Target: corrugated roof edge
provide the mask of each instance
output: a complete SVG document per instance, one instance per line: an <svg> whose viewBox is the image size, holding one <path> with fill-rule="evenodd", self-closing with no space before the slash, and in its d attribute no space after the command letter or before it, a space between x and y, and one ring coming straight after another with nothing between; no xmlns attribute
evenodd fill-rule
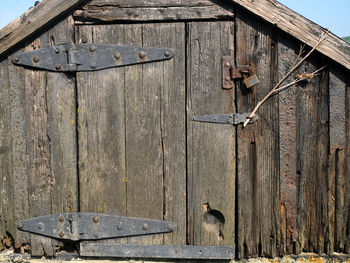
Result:
<svg viewBox="0 0 350 263"><path fill-rule="evenodd" d="M326 31L324 28L309 20L288 8L275 0L231 0L232 3L241 6L282 30L310 46L314 46L319 39L322 33ZM78 5L88 1L89 0L44 0L38 5L28 11L8 25L0 30L0 57L13 47L29 37L64 13L69 11ZM330 33L326 40L316 49L321 53L342 65L350 70L350 44L334 34Z"/></svg>

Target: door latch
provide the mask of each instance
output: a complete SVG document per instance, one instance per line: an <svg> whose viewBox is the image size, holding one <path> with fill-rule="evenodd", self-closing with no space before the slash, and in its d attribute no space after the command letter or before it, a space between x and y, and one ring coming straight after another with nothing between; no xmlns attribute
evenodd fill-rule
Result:
<svg viewBox="0 0 350 263"><path fill-rule="evenodd" d="M222 77L223 75L222 85L223 89L232 89L234 86L234 80L240 79L244 78L244 82L247 88L250 88L254 86L259 83L259 81L252 67L248 65L239 65L235 66L234 63L234 58L231 56L224 56L222 59Z"/></svg>
<svg viewBox="0 0 350 263"><path fill-rule="evenodd" d="M210 123L223 124L227 124L236 125L243 124L249 117L250 113L238 114L240 113L234 113L232 114L222 114L210 115L196 116L192 117L192 121ZM255 115L255 117L251 119L250 118L249 124L251 124L255 122L259 119L258 115Z"/></svg>

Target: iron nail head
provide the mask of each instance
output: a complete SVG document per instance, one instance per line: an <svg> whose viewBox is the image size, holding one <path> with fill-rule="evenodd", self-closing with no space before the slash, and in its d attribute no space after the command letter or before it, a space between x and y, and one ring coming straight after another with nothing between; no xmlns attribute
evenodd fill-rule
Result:
<svg viewBox="0 0 350 263"><path fill-rule="evenodd" d="M40 61L40 58L37 56L33 56L33 60L36 64L37 63Z"/></svg>
<svg viewBox="0 0 350 263"><path fill-rule="evenodd" d="M24 227L24 225L22 223L18 223L17 228L19 229L23 229Z"/></svg>
<svg viewBox="0 0 350 263"><path fill-rule="evenodd" d="M229 69L231 67L231 63L229 62L225 62L224 67L225 65L225 68Z"/></svg>
<svg viewBox="0 0 350 263"><path fill-rule="evenodd" d="M44 223L42 222L38 222L37 226L39 230L43 230L44 228Z"/></svg>
<svg viewBox="0 0 350 263"><path fill-rule="evenodd" d="M139 53L139 57L142 59L146 57L146 53L144 51L140 51Z"/></svg>
<svg viewBox="0 0 350 263"><path fill-rule="evenodd" d="M97 63L95 62L91 62L90 67L94 69L97 67Z"/></svg>
<svg viewBox="0 0 350 263"><path fill-rule="evenodd" d="M64 232L62 231L59 232L59 237L62 238L64 237Z"/></svg>
<svg viewBox="0 0 350 263"><path fill-rule="evenodd" d="M170 56L170 52L168 51L169 50L165 51L164 55L166 56L164 57L169 57Z"/></svg>
<svg viewBox="0 0 350 263"><path fill-rule="evenodd" d="M115 52L114 54L114 58L117 60L119 60L121 58L121 54L119 52Z"/></svg>
<svg viewBox="0 0 350 263"><path fill-rule="evenodd" d="M12 60L16 63L18 63L20 60L21 59L17 56Z"/></svg>
<svg viewBox="0 0 350 263"><path fill-rule="evenodd" d="M89 49L90 52L95 52L96 51L96 47L94 46L90 46Z"/></svg>
<svg viewBox="0 0 350 263"><path fill-rule="evenodd" d="M119 231L123 230L123 228L122 224L121 224L117 226L117 228Z"/></svg>
<svg viewBox="0 0 350 263"><path fill-rule="evenodd" d="M56 70L61 70L61 66L62 65L58 64L55 66Z"/></svg>
<svg viewBox="0 0 350 263"><path fill-rule="evenodd" d="M98 216L94 216L93 215L92 220L94 223L98 223L99 221L99 217Z"/></svg>
<svg viewBox="0 0 350 263"><path fill-rule="evenodd" d="M167 227L168 230L171 231L175 230L175 225L173 224L168 224Z"/></svg>
<svg viewBox="0 0 350 263"><path fill-rule="evenodd" d="M64 217L65 216L61 215L59 217L59 222L63 222L64 221ZM56 67L57 69L57 66Z"/></svg>
<svg viewBox="0 0 350 263"><path fill-rule="evenodd" d="M148 224L143 224L142 229L143 230L145 231L148 230Z"/></svg>
<svg viewBox="0 0 350 263"><path fill-rule="evenodd" d="M81 41L83 43L87 43L87 39L86 38L82 38Z"/></svg>
<svg viewBox="0 0 350 263"><path fill-rule="evenodd" d="M56 48L55 51L56 54L60 53L60 49L58 48Z"/></svg>

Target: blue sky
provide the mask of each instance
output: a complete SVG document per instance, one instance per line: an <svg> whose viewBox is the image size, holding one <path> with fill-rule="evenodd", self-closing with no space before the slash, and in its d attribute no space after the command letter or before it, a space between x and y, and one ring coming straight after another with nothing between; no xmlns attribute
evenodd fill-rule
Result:
<svg viewBox="0 0 350 263"><path fill-rule="evenodd" d="M350 36L350 0L282 0L278 0L282 3L311 20L327 28L331 27L333 33L334 33L341 37ZM27 11L30 6L34 5L35 0L1 0L0 19L0 29L6 25L26 11Z"/></svg>

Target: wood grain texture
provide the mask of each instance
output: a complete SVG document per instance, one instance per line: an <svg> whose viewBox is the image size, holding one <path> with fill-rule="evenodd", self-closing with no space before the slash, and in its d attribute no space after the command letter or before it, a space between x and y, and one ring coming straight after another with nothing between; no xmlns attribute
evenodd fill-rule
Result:
<svg viewBox="0 0 350 263"><path fill-rule="evenodd" d="M328 110L328 73L326 69L320 76L298 87L297 92L297 148L298 152L297 161L297 172L299 176L298 195L298 214L297 221L299 237L298 238L297 253L304 251L322 253L327 250L328 237L327 228L323 227L328 224L328 213L327 209L328 203L327 189L328 185L328 151L329 147L328 126L329 121ZM302 71L311 72L322 66L322 61L316 60L316 56L303 65Z"/></svg>
<svg viewBox="0 0 350 263"><path fill-rule="evenodd" d="M295 95L297 87L294 86L284 91L279 93L279 134L280 168L281 218L281 249L280 254L294 254L295 252L297 232L296 220L297 214L297 200L298 178L296 166L296 158L297 154L296 149L296 100ZM278 34L278 75L280 80L289 71L297 57L300 47L285 34ZM286 81L291 82L295 77L295 73Z"/></svg>
<svg viewBox="0 0 350 263"><path fill-rule="evenodd" d="M346 182L345 169L345 165L346 129L346 78L341 71L337 71L335 65L331 62L330 69L329 98L329 112L330 116L329 131L330 140L329 169L329 193L328 202L330 231L329 236L331 246L329 251L345 251L346 229L344 226L346 221L345 192Z"/></svg>
<svg viewBox="0 0 350 263"><path fill-rule="evenodd" d="M188 170L188 183L187 187L188 197L188 243L196 245L233 245L235 237L235 154L236 150L235 127L228 125L191 122L191 117L202 115L232 113L236 112L235 103L235 95L233 90L222 90L221 61L222 56L234 54L234 22L226 22L194 22L188 24L188 64L187 116ZM209 233L203 227L203 205L206 201L210 203L211 207L222 212L226 220L223 232L225 240L221 242L218 239L218 233Z"/></svg>
<svg viewBox="0 0 350 263"><path fill-rule="evenodd" d="M55 19L73 8L79 4L84 2L87 0L45 0L35 7L31 9L15 20L8 25L0 31L0 55L2 55L8 50L29 37L40 30Z"/></svg>
<svg viewBox="0 0 350 263"><path fill-rule="evenodd" d="M156 1L138 1L134 0L130 1L112 0L105 1L95 0L88 3L74 12L74 16L77 22L85 24L122 21L159 21L163 20L170 21L196 19L219 19L233 17L233 7L220 1L199 0L193 1L178 0Z"/></svg>
<svg viewBox="0 0 350 263"><path fill-rule="evenodd" d="M248 125L244 130L241 126L237 128L238 160L238 183L237 187L238 223L237 237L238 257L277 256L279 245L280 192L279 171L279 155L278 132L279 127L278 110L278 97L271 97L256 113L261 117L256 123ZM260 83L248 91L242 82L237 82L236 90L237 112L242 113L251 112L255 106L271 89L276 81L277 69L277 47L274 37L274 32L269 24L259 22L252 16L242 10L238 10L236 20L236 35L237 39L236 54L236 63L240 65L251 65L256 73Z"/></svg>
<svg viewBox="0 0 350 263"><path fill-rule="evenodd" d="M345 206L344 215L344 219L345 223L344 227L347 234L344 241L344 249L345 253L350 253L350 234L349 236L350 230L350 177L348 176L350 171L350 140L349 142L350 134L350 120L349 122L350 114L350 79L347 73L344 76L346 96L346 102L345 100L346 110L346 114L345 112L346 120L345 135L347 139L346 141L345 154L344 153L345 159L345 185L344 208Z"/></svg>
<svg viewBox="0 0 350 263"><path fill-rule="evenodd" d="M90 73L78 73L79 139L81 189L81 203L82 211L100 211L111 213L118 210L121 215L146 218L170 220L178 224L174 234L129 238L127 242L151 243L184 243L186 227L185 178L185 141L184 68L184 39L184 24L147 24L141 25L80 26L78 40L84 38L89 42L173 48L176 57L168 61L119 68ZM94 198L98 195L99 199Z"/></svg>
<svg viewBox="0 0 350 263"><path fill-rule="evenodd" d="M264 0L232 0L232 2L238 4L243 8L248 10L275 26L281 29L301 41L312 47L317 43L322 33L325 32L325 29L293 11L275 0L268 1ZM333 34L330 34L321 44L317 49L321 53L339 63L348 69L350 69L350 45L340 38Z"/></svg>

